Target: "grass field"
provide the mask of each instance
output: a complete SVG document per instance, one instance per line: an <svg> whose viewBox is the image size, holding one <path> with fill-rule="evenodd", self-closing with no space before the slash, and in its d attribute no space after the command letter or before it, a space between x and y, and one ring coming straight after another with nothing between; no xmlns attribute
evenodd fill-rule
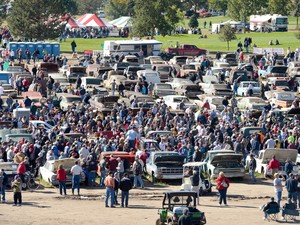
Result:
<svg viewBox="0 0 300 225"><path fill-rule="evenodd" d="M205 19L208 25L210 20L212 23L216 23L223 22L230 19L227 17L212 17L208 18L203 18L199 19L199 25L205 35L206 33L208 37L207 39L199 39L197 35L188 35L186 34L182 35L164 36L166 37L158 36L154 37L163 43L162 48L163 49L172 45L177 41L181 44L196 44L198 47L207 49L211 52L221 51L223 52L227 52L227 43L220 41L217 34L213 34L207 29L203 29L203 23ZM285 48L286 50L289 46L293 49L300 47L300 41L295 38L296 17L289 17L289 32L258 33L237 34L237 40L231 41L229 51L234 51L237 47L237 43L241 40L243 44L244 37L251 37L253 42L259 47L270 47L268 44L271 39L274 43L277 38L279 41L280 45L275 47ZM121 38L111 37L113 38L97 39L75 39L77 45L76 52L82 52L85 50L102 50L102 45L105 40L117 40ZM70 39L65 42L61 43L61 52L71 52L71 43L72 39ZM187 24L189 20L184 20L183 23Z"/></svg>

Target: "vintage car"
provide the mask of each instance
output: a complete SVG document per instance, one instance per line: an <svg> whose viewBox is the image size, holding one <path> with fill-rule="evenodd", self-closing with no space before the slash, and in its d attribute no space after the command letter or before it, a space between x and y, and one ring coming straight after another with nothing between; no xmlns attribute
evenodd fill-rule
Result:
<svg viewBox="0 0 300 225"><path fill-rule="evenodd" d="M87 76L98 76L98 69L99 69L101 65L99 64L89 64L86 69ZM111 70L113 69L111 68L110 68Z"/></svg>
<svg viewBox="0 0 300 225"><path fill-rule="evenodd" d="M128 78L130 79L132 76L135 80L137 76L137 71L141 70L145 70L145 68L138 66L129 66L125 69L124 70L123 75Z"/></svg>
<svg viewBox="0 0 300 225"><path fill-rule="evenodd" d="M204 94L204 91L203 91L201 86L195 84L191 85L184 84L182 85L178 88L175 89L175 90L177 94L177 95L181 95L185 96L189 98L197 98L198 95Z"/></svg>
<svg viewBox="0 0 300 225"><path fill-rule="evenodd" d="M48 105L45 98L44 99L40 92L36 91L28 91L26 92L22 92L22 95L23 99L21 100L19 100L19 104L24 108L25 108L24 99L28 96L34 104L36 107L41 108Z"/></svg>
<svg viewBox="0 0 300 225"><path fill-rule="evenodd" d="M63 74L63 75L67 75L66 74L70 66L68 65L63 65L63 66L59 68L59 72Z"/></svg>
<svg viewBox="0 0 300 225"><path fill-rule="evenodd" d="M151 180L153 184L154 184L156 180L172 180L181 179L182 177L183 170L182 166L184 162L185 158L185 157L181 155L180 156L178 152L158 151L152 151L146 161L146 170L147 174L151 176Z"/></svg>
<svg viewBox="0 0 300 225"><path fill-rule="evenodd" d="M119 63L115 63L112 68L113 68L113 70L117 72L119 75L123 75L124 69L126 69L129 65L130 67L130 64L125 62L117 62Z"/></svg>
<svg viewBox="0 0 300 225"><path fill-rule="evenodd" d="M137 56L133 55L126 55L124 59L123 60L124 63L128 63L130 65L139 65L139 60Z"/></svg>
<svg viewBox="0 0 300 225"><path fill-rule="evenodd" d="M267 81L267 85L269 85L270 89L273 90L277 90L290 91L289 85L286 79L270 78L268 78Z"/></svg>
<svg viewBox="0 0 300 225"><path fill-rule="evenodd" d="M237 96L247 96L248 94L248 88L250 84L253 86L252 92L253 90L253 95L259 95L260 93L260 84L258 82L250 81L243 81L239 83L237 91Z"/></svg>
<svg viewBox="0 0 300 225"><path fill-rule="evenodd" d="M258 70L258 74L263 78L274 77L286 77L287 75L287 66L268 66L266 70Z"/></svg>
<svg viewBox="0 0 300 225"><path fill-rule="evenodd" d="M165 192L163 201L162 206L158 211L159 217L156 222L156 225L177 225L178 221L184 210L188 210L188 214L190 218L190 224L195 225L204 225L207 221L204 213L196 208L196 201L198 196L196 192L188 191L175 191L171 192Z"/></svg>
<svg viewBox="0 0 300 225"><path fill-rule="evenodd" d="M11 141L15 142L19 142L23 140L23 139L28 141L29 143L33 143L34 139L33 140L33 136L32 134L20 133L18 134L9 134L5 135L5 141L7 142Z"/></svg>
<svg viewBox="0 0 300 225"><path fill-rule="evenodd" d="M239 83L243 81L249 81L249 77L248 76L247 71L243 70L232 70L230 73L229 79L228 77L227 80L230 84L233 84L235 80L237 84L238 83Z"/></svg>
<svg viewBox="0 0 300 225"><path fill-rule="evenodd" d="M194 84L191 80L180 78L174 78L172 81L168 82L166 82L166 84L170 84L171 85L173 89L175 89L179 87L184 84L188 84L192 85Z"/></svg>
<svg viewBox="0 0 300 225"><path fill-rule="evenodd" d="M103 108L113 108L114 104L118 102L119 96L108 95L106 96L102 96L94 95L96 96L92 96L92 98L90 100L90 105L98 109Z"/></svg>
<svg viewBox="0 0 300 225"><path fill-rule="evenodd" d="M144 64L153 64L154 61L162 61L162 60L161 56L147 56L149 57L145 57L144 60Z"/></svg>
<svg viewBox="0 0 300 225"><path fill-rule="evenodd" d="M190 107L194 110L196 110L197 107L196 104L192 103L186 96L176 95L167 95L169 96L165 96L160 99L155 100L158 102L160 102L162 99L164 102L169 108L174 109L179 109L180 105L180 103L184 102L184 106L183 108L185 109Z"/></svg>
<svg viewBox="0 0 300 225"><path fill-rule="evenodd" d="M180 78L181 77L185 78L190 76L194 74L197 74L197 69L195 65L189 64L185 64L181 66L180 74Z"/></svg>
<svg viewBox="0 0 300 225"><path fill-rule="evenodd" d="M11 183L14 179L15 175L19 174L17 172L18 164L14 162L0 162L0 172L3 169L7 175L8 179L8 185L12 184Z"/></svg>
<svg viewBox="0 0 300 225"><path fill-rule="evenodd" d="M225 76L226 69L221 67L212 67L211 70L214 76L216 76L216 77L220 75L218 74L224 74Z"/></svg>
<svg viewBox="0 0 300 225"><path fill-rule="evenodd" d="M211 193L212 189L212 185L209 178L205 177L204 174L204 166L208 163L204 162L188 162L183 165L183 174L182 181L181 190L188 191L192 191L192 180L191 180L193 173L193 171L196 171L198 176L199 176L199 184L198 188L199 192L199 195L202 195L204 193Z"/></svg>
<svg viewBox="0 0 300 225"><path fill-rule="evenodd" d="M173 134L172 133L171 131L163 130L160 130L156 131L149 131L146 135L147 138L153 138L157 135L159 135L161 137L165 137Z"/></svg>
<svg viewBox="0 0 300 225"><path fill-rule="evenodd" d="M264 93L266 97L270 102L271 104L275 104L276 107L287 108L291 106L293 101L295 100L295 94L294 92L280 91L268 91Z"/></svg>
<svg viewBox="0 0 300 225"><path fill-rule="evenodd" d="M230 67L229 63L220 61L214 61L213 66L213 67L222 68L226 70L226 69L230 69Z"/></svg>
<svg viewBox="0 0 300 225"><path fill-rule="evenodd" d="M77 77L79 76L81 78L86 76L87 75L86 72L86 67L80 66L73 66L69 67L66 73L66 75L68 82L74 81L72 82L76 81Z"/></svg>
<svg viewBox="0 0 300 225"><path fill-rule="evenodd" d="M296 149L263 149L265 150L260 150L259 153L258 157L256 157L256 164L257 164L255 172L266 175L264 176L266 177L270 175L273 175L271 170L268 169L268 165L273 156L278 160L280 164L280 168L278 172L280 176L284 177L288 177L285 171L285 166L286 160L290 160L291 162L295 164L297 160L298 152ZM294 174L298 174L298 167L299 166L295 165L292 172ZM250 156L247 156L246 161L246 165L249 165L250 160Z"/></svg>
<svg viewBox="0 0 300 225"><path fill-rule="evenodd" d="M80 96L70 94L66 93L59 93L55 94L57 95L59 103L60 109L65 112L69 110L69 107L75 106L79 103L83 101L82 100Z"/></svg>
<svg viewBox="0 0 300 225"><path fill-rule="evenodd" d="M59 165L63 165L63 167L66 171L67 177L66 182L67 184L71 184L72 182L72 178L71 169L75 164L75 162L79 159L69 158L65 158L67 159L53 160L47 160L44 166L40 167L39 174L40 172L40 177L47 182L55 186L58 185L57 174L58 167ZM84 182L85 178L85 176L83 172L81 175L81 182Z"/></svg>
<svg viewBox="0 0 300 225"><path fill-rule="evenodd" d="M124 75L113 75L111 76L106 80L103 82L104 87L108 89L109 90L113 89L112 88L112 85L111 85L114 80L115 80L117 87L120 83L121 81L124 84L127 79Z"/></svg>
<svg viewBox="0 0 300 225"><path fill-rule="evenodd" d="M156 140L152 139L145 138L141 138L138 143L137 148L142 151L147 151L148 154L150 154L150 152L158 151L162 151L161 150Z"/></svg>
<svg viewBox="0 0 300 225"><path fill-rule="evenodd" d="M43 72L45 77L46 77L50 74L48 73L58 73L59 71L59 65L57 63L51 62L42 62L38 64L38 70L42 70Z"/></svg>
<svg viewBox="0 0 300 225"><path fill-rule="evenodd" d="M180 66L181 66L185 64L186 64L187 59L191 57L187 56L174 56L171 60L170 58L169 64L176 64Z"/></svg>
<svg viewBox="0 0 300 225"><path fill-rule="evenodd" d="M266 105L267 107L267 102L262 99L258 97L246 97L238 99L237 107L242 110L248 109L251 110L263 110Z"/></svg>
<svg viewBox="0 0 300 225"><path fill-rule="evenodd" d="M2 84L3 90L4 88L3 94L4 96L8 96L9 95L13 98L17 98L17 91L11 86L13 85L7 84Z"/></svg>
<svg viewBox="0 0 300 225"><path fill-rule="evenodd" d="M245 175L245 169L241 162L244 155L233 152L235 151L229 150L211 150L207 152L204 162L207 162L207 165L205 166L205 170L209 175L212 179L216 179L219 175L219 172L223 171L224 172L226 177L234 177L243 178Z"/></svg>
<svg viewBox="0 0 300 225"><path fill-rule="evenodd" d="M91 68L89 71L87 66L87 71L86 71L88 76L92 76L100 78L104 79L102 78L104 77L112 71L114 71L118 76L118 73L112 69L114 68L110 67L106 67L102 66L104 67L97 67L97 68L96 72L94 68ZM94 75L89 75L89 74L93 74ZM92 65L94 65L93 63Z"/></svg>
<svg viewBox="0 0 300 225"><path fill-rule="evenodd" d="M208 102L210 107L209 108L210 110L223 111L224 107L222 104L223 99L224 98L220 96L204 95L199 95L197 96L199 100L194 100L194 104L195 102L199 108L202 109L203 105L206 101Z"/></svg>
<svg viewBox="0 0 300 225"><path fill-rule="evenodd" d="M81 78L82 80L82 84L81 84L88 92L92 91L94 87L99 87L102 83L102 79L94 77L83 77Z"/></svg>
<svg viewBox="0 0 300 225"><path fill-rule="evenodd" d="M149 70L140 70L138 71L137 72L138 78L146 80L149 84L150 82L154 83L152 84L161 83L160 76L160 75L157 71Z"/></svg>
<svg viewBox="0 0 300 225"><path fill-rule="evenodd" d="M202 86L202 87L205 94L209 95L224 96L222 97L226 96L230 98L232 97L233 93L232 89L226 84L208 84L210 85Z"/></svg>
<svg viewBox="0 0 300 225"><path fill-rule="evenodd" d="M260 127L242 127L241 130L242 135L243 133L243 137L247 138L251 138L251 135L257 133L261 132L261 133L265 135L265 131L264 128Z"/></svg>
<svg viewBox="0 0 300 225"><path fill-rule="evenodd" d="M47 130L52 130L54 126L53 126L48 123L44 121L38 120L30 120L29 123L29 127L34 130L35 129L42 129L40 128Z"/></svg>
<svg viewBox="0 0 300 225"><path fill-rule="evenodd" d="M161 97L168 95L175 95L176 93L176 91L171 88L173 87L169 84L165 83L160 83L162 84L155 84L153 90L154 96L158 98Z"/></svg>
<svg viewBox="0 0 300 225"><path fill-rule="evenodd" d="M18 73L19 74L25 72L25 71L24 67L20 66L10 66L7 68L7 72L14 73Z"/></svg>
<svg viewBox="0 0 300 225"><path fill-rule="evenodd" d="M164 64L154 64L152 67L152 69L158 72L161 80L161 82L168 82L170 79L172 71L172 67L170 65Z"/></svg>
<svg viewBox="0 0 300 225"><path fill-rule="evenodd" d="M224 55L223 53L220 59L220 61L225 62L226 62L231 66L237 66L238 64L238 62L237 57L235 53L225 53Z"/></svg>

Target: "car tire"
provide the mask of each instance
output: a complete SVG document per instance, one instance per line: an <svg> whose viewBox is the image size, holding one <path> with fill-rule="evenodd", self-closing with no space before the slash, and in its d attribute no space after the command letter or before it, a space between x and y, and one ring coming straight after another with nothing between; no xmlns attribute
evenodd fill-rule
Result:
<svg viewBox="0 0 300 225"><path fill-rule="evenodd" d="M154 186L155 183L155 179L154 172L152 172L151 175L151 182Z"/></svg>
<svg viewBox="0 0 300 225"><path fill-rule="evenodd" d="M204 192L203 193L203 189L204 188L200 187L199 192L199 196L202 196Z"/></svg>
<svg viewBox="0 0 300 225"><path fill-rule="evenodd" d="M211 193L212 191L212 187L210 187L207 191L207 193Z"/></svg>
<svg viewBox="0 0 300 225"><path fill-rule="evenodd" d="M157 219L156 221L156 225L163 225L160 219Z"/></svg>

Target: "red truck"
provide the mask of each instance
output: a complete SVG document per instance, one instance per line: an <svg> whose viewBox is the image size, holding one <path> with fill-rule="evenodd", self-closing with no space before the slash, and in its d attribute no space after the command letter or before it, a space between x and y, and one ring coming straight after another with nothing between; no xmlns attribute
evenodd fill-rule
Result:
<svg viewBox="0 0 300 225"><path fill-rule="evenodd" d="M183 44L179 47L173 48L169 48L165 49L165 52L177 55L194 56L205 55L207 51L206 49L201 49L194 45L187 44Z"/></svg>

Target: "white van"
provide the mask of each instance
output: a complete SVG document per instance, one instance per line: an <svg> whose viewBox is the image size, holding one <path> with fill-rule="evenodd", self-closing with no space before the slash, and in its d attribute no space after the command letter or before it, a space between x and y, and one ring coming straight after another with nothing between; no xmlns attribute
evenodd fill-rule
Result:
<svg viewBox="0 0 300 225"><path fill-rule="evenodd" d="M148 83L152 82L153 84L157 84L161 83L160 76L158 72L157 71L149 70L139 70L141 71L137 71L138 78L145 78Z"/></svg>

